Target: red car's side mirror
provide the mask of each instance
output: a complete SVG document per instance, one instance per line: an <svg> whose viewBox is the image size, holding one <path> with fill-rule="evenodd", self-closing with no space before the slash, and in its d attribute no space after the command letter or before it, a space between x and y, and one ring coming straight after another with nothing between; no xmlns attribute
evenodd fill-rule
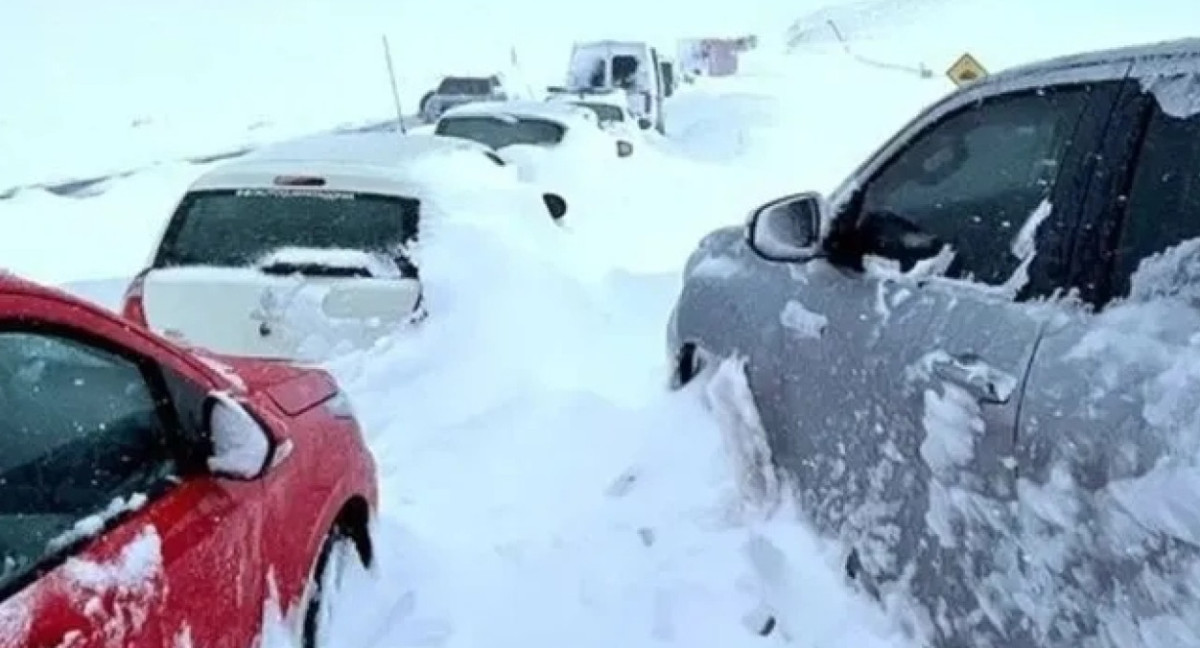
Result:
<svg viewBox="0 0 1200 648"><path fill-rule="evenodd" d="M212 449L207 459L207 466L214 475L241 480L251 480L262 476L270 465L274 451L274 442L270 433L241 403L225 392L214 392L209 395L210 402L207 408L206 431L211 441Z"/></svg>

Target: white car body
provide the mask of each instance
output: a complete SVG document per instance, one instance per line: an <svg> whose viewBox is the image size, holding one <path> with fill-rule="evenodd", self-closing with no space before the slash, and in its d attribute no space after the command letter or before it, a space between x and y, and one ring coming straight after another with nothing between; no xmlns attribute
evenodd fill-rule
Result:
<svg viewBox="0 0 1200 648"><path fill-rule="evenodd" d="M600 127L619 137L632 140L641 134L636 117L628 108L628 99L625 92L620 90L596 91L581 90L571 91L560 88L552 88L546 102L567 104L581 107L594 112L598 120Z"/></svg>
<svg viewBox="0 0 1200 648"><path fill-rule="evenodd" d="M633 153L633 142L617 133L601 127L595 112L587 108L563 102L510 101L467 104L447 111L436 123L435 134L468 139L490 147L503 154L503 149L512 146L532 146L588 155L627 157ZM540 130L517 135L501 128L480 130L475 124L480 120L494 121L501 125L526 123L537 124ZM558 128L540 128L548 124ZM471 127L460 127L455 124L467 124Z"/></svg>
<svg viewBox="0 0 1200 648"><path fill-rule="evenodd" d="M549 214L545 194L519 179L517 171L488 149L467 141L430 136L363 133L315 137L269 148L211 170L191 184L159 238L147 265L126 296L125 313L157 332L185 344L235 356L291 360L319 360L334 351L363 347L423 316L421 281L413 248L423 221L449 209L464 209L463 194L485 206L517 204L519 210L543 218ZM488 179L486 186L449 187L422 170L423 162L434 160ZM213 254L187 257L194 250L212 250ZM234 253L242 250L254 253L252 260ZM298 230L286 226L292 219L303 224ZM320 244L295 245L309 239L320 240ZM264 224L256 232L249 218ZM373 236L377 233L389 234L388 242ZM334 245L329 242L345 240L356 244Z"/></svg>

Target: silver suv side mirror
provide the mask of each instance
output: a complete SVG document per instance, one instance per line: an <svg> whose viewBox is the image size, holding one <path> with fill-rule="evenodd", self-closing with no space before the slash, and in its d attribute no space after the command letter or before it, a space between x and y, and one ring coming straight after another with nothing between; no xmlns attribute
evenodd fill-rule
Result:
<svg viewBox="0 0 1200 648"><path fill-rule="evenodd" d="M807 192L784 197L762 205L752 212L747 223L747 241L753 251L767 260L783 262L800 262L823 256L821 230L825 208L823 197L815 192Z"/></svg>

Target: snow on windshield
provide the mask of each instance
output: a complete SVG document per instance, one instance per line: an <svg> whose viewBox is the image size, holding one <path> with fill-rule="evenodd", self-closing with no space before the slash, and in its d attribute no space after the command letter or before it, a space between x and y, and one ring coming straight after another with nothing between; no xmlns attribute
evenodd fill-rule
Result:
<svg viewBox="0 0 1200 648"><path fill-rule="evenodd" d="M156 260L156 266L205 265L236 267L250 264L263 255L283 247L332 248L387 252L395 249L416 237L420 207L417 199L348 192L246 189L193 192L184 198L165 235Z"/></svg>

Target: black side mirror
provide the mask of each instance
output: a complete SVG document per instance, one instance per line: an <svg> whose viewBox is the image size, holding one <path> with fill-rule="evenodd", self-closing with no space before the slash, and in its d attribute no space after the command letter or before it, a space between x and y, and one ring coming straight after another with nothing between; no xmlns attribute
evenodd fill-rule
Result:
<svg viewBox="0 0 1200 648"><path fill-rule="evenodd" d="M568 206L566 200L560 195L553 193L543 193L542 199L552 219L557 222L563 218L568 210Z"/></svg>
<svg viewBox="0 0 1200 648"><path fill-rule="evenodd" d="M751 213L747 227L747 242L755 253L769 260L784 262L797 262L806 261L823 255L822 244L822 223L825 210L824 202L819 193L807 192L781 198L761 206Z"/></svg>
<svg viewBox="0 0 1200 648"><path fill-rule="evenodd" d="M643 130L648 130L653 127L653 122L648 118L644 117L640 117L637 121L638 127Z"/></svg>

